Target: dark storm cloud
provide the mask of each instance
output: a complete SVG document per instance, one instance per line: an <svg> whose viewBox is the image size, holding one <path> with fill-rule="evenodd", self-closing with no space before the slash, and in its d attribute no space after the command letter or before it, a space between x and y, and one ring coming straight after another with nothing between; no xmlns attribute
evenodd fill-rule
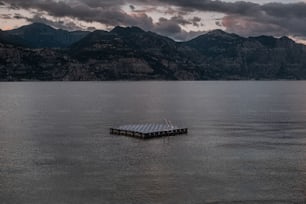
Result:
<svg viewBox="0 0 306 204"><path fill-rule="evenodd" d="M120 9L121 8L115 5L123 2L119 0L109 1L79 1L61 1L57 2L50 0L26 0L28 1L20 0L6 0L6 2L13 6L17 8L22 8L27 9L31 8L44 11L50 15L54 17L69 17L90 22L96 21L108 25L134 25L145 26L153 20L145 14L133 15L129 15Z"/></svg>
<svg viewBox="0 0 306 204"><path fill-rule="evenodd" d="M306 23L306 4L304 3L280 4L282 3L271 3L260 6L257 10L253 10L253 12L246 15L239 13L229 13L222 21L227 30L230 31L246 35L268 34L271 35L292 35L305 36L306 34L305 21Z"/></svg>
<svg viewBox="0 0 306 204"><path fill-rule="evenodd" d="M208 0L199 1L197 0L160 0L160 2L169 4L181 7L182 9L208 11L218 12L226 14L226 15L222 21L222 24L227 30L242 34L249 35L263 34L282 35L301 35L306 36L306 27L304 25L306 21L306 5L304 2L284 4L282 3L268 3L263 5L250 2L239 1L235 2L214 1ZM220 21L215 22L220 25L221 25Z"/></svg>
<svg viewBox="0 0 306 204"><path fill-rule="evenodd" d="M142 27L143 29L157 31L162 34L167 34L173 36L183 32L181 26L188 25L201 26L201 18L188 19L184 15L188 14L193 11L207 11L224 13L225 17L221 20L216 21L217 25L225 27L227 31L235 32L240 34L249 35L262 34L285 35L302 35L306 36L306 28L304 25L306 21L306 4L302 2L286 4L280 3L273 3L259 4L245 1L229 2L210 0L114 0L68 0L64 1L46 0L2 0L0 2L9 4L12 8L35 9L46 12L53 17L67 17L90 22L99 22L108 26L114 26L118 25L129 26L133 25ZM161 18L157 23L146 13L150 10L154 9L156 5L165 8L164 12L173 16L169 19ZM132 14L127 13L121 9L121 5L130 5ZM137 10L139 4L143 9Z"/></svg>
<svg viewBox="0 0 306 204"><path fill-rule="evenodd" d="M129 5L129 6L131 10L135 10L136 9L134 5Z"/></svg>
<svg viewBox="0 0 306 204"><path fill-rule="evenodd" d="M201 26L198 24L201 22L201 18L199 17L193 17L191 20L192 24L197 27Z"/></svg>
<svg viewBox="0 0 306 204"><path fill-rule="evenodd" d="M172 5L177 6L189 12L190 11L209 11L225 13L247 13L252 12L252 11L257 9L260 5L255 3L242 1L234 2L215 1L213 0L201 0L203 1L195 0L159 0L158 2L169 5Z"/></svg>
<svg viewBox="0 0 306 204"><path fill-rule="evenodd" d="M301 18L305 18L306 16L306 4L301 2L299 3L284 4L280 3L269 3L262 6L262 10L264 10L268 15L278 17L284 17L288 18L292 17Z"/></svg>
<svg viewBox="0 0 306 204"><path fill-rule="evenodd" d="M186 25L193 24L193 21L197 22L201 20L200 18L193 18L189 20L184 19L182 16L175 16L169 19L164 18L160 18L158 22L154 25L151 30L160 34L170 36L175 39L181 41L183 41L188 40L204 33L206 32L204 31L186 31L179 26L180 25Z"/></svg>
<svg viewBox="0 0 306 204"><path fill-rule="evenodd" d="M190 37L194 37L193 33L194 32L188 32L182 29L180 25L194 25L198 26L198 24L201 20L202 19L198 17L194 17L190 19L187 19L182 16L178 15L180 16L174 16L169 19L164 18L160 18L158 22L152 28L152 30L158 33L165 35L171 36L176 39L179 40L183 40L190 39ZM198 34L200 32L195 32L194 34ZM200 31L201 34L204 31Z"/></svg>
<svg viewBox="0 0 306 204"><path fill-rule="evenodd" d="M21 14L15 13L14 15L14 19L23 19L23 16Z"/></svg>
<svg viewBox="0 0 306 204"><path fill-rule="evenodd" d="M172 17L169 21L170 21L180 25L185 25L192 24L192 21L189 20L184 18L183 16L176 16Z"/></svg>
<svg viewBox="0 0 306 204"><path fill-rule="evenodd" d="M198 18L186 19L180 15L173 16L171 19L161 18L157 23L153 23L153 19L145 13L149 11L155 11L155 7L149 6L141 10L137 10L135 5L129 7L134 10L133 14L128 14L121 9L121 5L125 2L121 0L103 1L88 0L76 1L78 0L62 1L57 2L50 0L49 1L43 0L30 0L26 1L22 0L7 0L6 3L8 3L15 8L31 9L36 9L39 11L43 11L48 13L48 15L58 18L64 17L68 17L89 22L99 22L108 26L115 26L119 25L128 26L136 25L146 30L154 31L164 35L168 35L177 39L182 39L189 35L189 33L181 29L180 25L196 24L202 19ZM78 27L73 25L68 26L62 22L52 20L45 18L41 15L35 15L31 18L25 18L30 22L39 22L48 24L52 26L60 28L73 29ZM177 14L183 14L179 10Z"/></svg>
<svg viewBox="0 0 306 204"><path fill-rule="evenodd" d="M71 21L56 20L51 20L46 18L41 15L37 14L36 16L35 14L33 18L25 18L29 21L33 23L41 23L46 24L53 27L60 29L77 30L81 30L84 28L80 26Z"/></svg>
<svg viewBox="0 0 306 204"><path fill-rule="evenodd" d="M178 24L176 20L169 20L165 18L160 18L158 23L156 23L154 30L160 33L163 33L168 35L177 33L181 32L181 28Z"/></svg>

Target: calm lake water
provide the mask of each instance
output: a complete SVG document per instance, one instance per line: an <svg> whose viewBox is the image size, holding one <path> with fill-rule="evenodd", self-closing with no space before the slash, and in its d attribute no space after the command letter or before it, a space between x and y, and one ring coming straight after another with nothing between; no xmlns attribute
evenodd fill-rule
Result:
<svg viewBox="0 0 306 204"><path fill-rule="evenodd" d="M306 203L306 81L292 82L285 81L269 82L240 82L60 82L0 83L0 203L12 204L66 204L101 203L120 204L207 203ZM138 122L160 122L165 118L189 128L189 135L143 140L121 136L109 135L109 127Z"/></svg>

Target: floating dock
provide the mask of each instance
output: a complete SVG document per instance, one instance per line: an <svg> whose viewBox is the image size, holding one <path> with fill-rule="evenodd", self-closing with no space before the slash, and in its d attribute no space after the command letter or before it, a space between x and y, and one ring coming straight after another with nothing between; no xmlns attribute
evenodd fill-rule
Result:
<svg viewBox="0 0 306 204"><path fill-rule="evenodd" d="M173 126L170 122L170 125L169 122L166 124L158 124L154 123L142 124L135 124L119 126L118 128L110 128L110 134L120 135L129 136L145 139L150 138L167 136L171 136L183 134L187 134L188 132L188 128L180 128L176 126Z"/></svg>

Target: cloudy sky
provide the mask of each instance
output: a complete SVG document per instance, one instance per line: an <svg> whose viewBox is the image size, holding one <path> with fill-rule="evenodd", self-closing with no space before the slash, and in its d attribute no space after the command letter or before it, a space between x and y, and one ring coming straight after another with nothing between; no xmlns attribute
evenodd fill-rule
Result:
<svg viewBox="0 0 306 204"><path fill-rule="evenodd" d="M271 35L278 37L285 35L302 42L306 39L306 2L295 0L254 0L246 1L224 0L112 0L0 0L0 29L5 30L10 29L34 22L42 22L57 28L72 30L80 29L85 30L103 29L109 30L118 25L123 26L138 26L146 30L150 30L170 37L177 40L186 40L213 29L222 29L228 32L236 33L244 36Z"/></svg>

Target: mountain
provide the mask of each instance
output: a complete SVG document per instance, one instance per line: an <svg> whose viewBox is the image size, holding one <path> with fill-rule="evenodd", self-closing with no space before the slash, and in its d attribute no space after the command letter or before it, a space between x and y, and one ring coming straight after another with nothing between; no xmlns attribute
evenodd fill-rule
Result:
<svg viewBox="0 0 306 204"><path fill-rule="evenodd" d="M75 31L71 32L59 29L55 29L47 25L40 23L34 23L29 25L23 26L14 30L6 31L6 33L19 39L22 39L24 45L31 48L63 48L67 47L85 37L89 32L85 31Z"/></svg>
<svg viewBox="0 0 306 204"><path fill-rule="evenodd" d="M98 73L97 77L115 80L116 79L177 79L175 75L180 73L183 69L185 57L179 55L178 47L178 43L169 38L155 34L155 33L143 31L142 29L135 27L130 27L126 28L120 27L116 27L109 32L103 31L95 31L89 34L78 42L71 46L71 54L74 58L82 61L82 63L90 63L90 66L95 68L90 71Z"/></svg>
<svg viewBox="0 0 306 204"><path fill-rule="evenodd" d="M55 41L48 38L41 37L41 42L31 47L45 47L41 49L33 49L25 48L14 42L25 42L23 35L17 35L15 30L10 32L0 32L0 80L125 80L243 80L252 79L256 80L267 79L271 80L280 79L306 79L306 46L296 43L288 37L277 38L269 36L244 37L219 30L212 31L185 42L177 42L167 37L135 27L116 27L110 31L93 31L74 43L60 44L66 49L52 49ZM35 25L37 30L31 31L33 36L44 34L48 36L53 32L62 32L78 35L78 33L58 30L42 25ZM27 30L23 27L16 30Z"/></svg>
<svg viewBox="0 0 306 204"><path fill-rule="evenodd" d="M192 40L183 43L183 45L191 47L201 53L201 57L198 61L199 68L201 71L203 77L209 79L306 79L306 61L304 56L306 56L306 46L296 43L287 37L276 38L271 36L262 36L245 38L237 35L224 32L225 31L216 30L200 36Z"/></svg>
<svg viewBox="0 0 306 204"><path fill-rule="evenodd" d="M4 31L0 30L0 43L9 44L19 46L25 46L23 39L22 39L17 36L11 35Z"/></svg>
<svg viewBox="0 0 306 204"><path fill-rule="evenodd" d="M130 48L143 50L148 49L166 49L169 51L176 49L176 42L171 39L167 37L156 34L152 32L146 32L143 30L137 27L128 27L126 28L118 26L111 31L112 34L114 34L124 40L124 41Z"/></svg>
<svg viewBox="0 0 306 204"><path fill-rule="evenodd" d="M203 51L208 48L218 47L231 45L234 44L240 43L244 38L235 34L225 33L227 32L217 29L219 30L214 30L207 33L199 36L189 41L182 43L189 46Z"/></svg>
<svg viewBox="0 0 306 204"><path fill-rule="evenodd" d="M81 49L87 47L93 47L93 45L97 46L98 44L102 46L109 46L115 48L127 48L136 50L157 49L166 49L166 46L169 51L177 48L177 43L171 39L163 36L158 35L152 32L147 32L137 27L128 27L126 28L117 26L112 30L110 32L97 30L87 36L71 46L72 48L76 48Z"/></svg>

